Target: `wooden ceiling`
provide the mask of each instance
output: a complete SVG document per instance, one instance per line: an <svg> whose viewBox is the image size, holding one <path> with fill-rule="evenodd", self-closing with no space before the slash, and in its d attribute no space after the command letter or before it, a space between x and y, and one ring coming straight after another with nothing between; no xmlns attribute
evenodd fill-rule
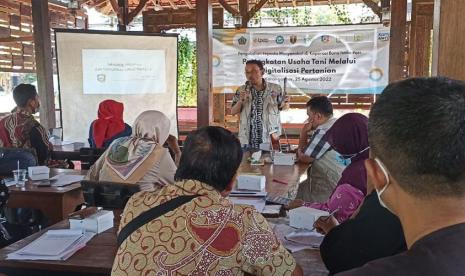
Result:
<svg viewBox="0 0 465 276"><path fill-rule="evenodd" d="M173 10L185 8L191 9L195 9L196 2L202 0L128 0L129 10L132 11L138 10L140 11L154 9L157 4L158 9L165 10ZM269 0L263 7L270 8L290 7L305 6L320 5L337 4L364 3L371 2L371 4L380 1L374 0ZM94 7L99 11L105 14L115 14L114 10L117 9L117 0L82 0L82 4L90 7ZM233 7L237 8L239 0L223 0ZM248 4L252 7L261 0L250 0ZM219 0L212 0L214 8L215 7L221 6Z"/></svg>

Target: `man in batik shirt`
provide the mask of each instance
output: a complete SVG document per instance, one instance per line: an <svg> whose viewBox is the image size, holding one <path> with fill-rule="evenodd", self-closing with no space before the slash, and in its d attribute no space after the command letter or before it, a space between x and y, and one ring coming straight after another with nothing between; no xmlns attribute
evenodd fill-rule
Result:
<svg viewBox="0 0 465 276"><path fill-rule="evenodd" d="M44 127L32 116L39 111L40 103L38 95L34 86L29 84L20 84L13 89L13 97L17 105L11 114L5 117L0 120L0 148L4 148L0 160L2 167L12 167L8 163L13 162L13 168L17 165L17 157L22 159L21 156L30 152L35 156L37 162L42 165L45 164L50 154L52 147L48 140L48 134ZM26 151L19 151L23 149ZM8 160L13 160L9 162Z"/></svg>
<svg viewBox="0 0 465 276"><path fill-rule="evenodd" d="M239 141L228 130L218 127L207 127L191 133L185 143L179 167L175 176L176 183L165 187L159 192L141 192L133 196L126 205L121 221L120 230L140 214L161 204L183 195L198 195L194 199L152 220L136 230L123 241L117 252L112 270L112 275L242 275L246 273L257 275L302 275L301 269L290 254L277 239L264 217L251 206L236 205L226 198L232 189L238 167L242 159L242 153Z"/></svg>

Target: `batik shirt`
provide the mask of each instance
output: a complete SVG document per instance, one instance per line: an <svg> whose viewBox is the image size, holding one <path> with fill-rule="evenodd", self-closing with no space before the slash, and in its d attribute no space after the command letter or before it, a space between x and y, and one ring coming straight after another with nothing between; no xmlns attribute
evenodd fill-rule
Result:
<svg viewBox="0 0 465 276"><path fill-rule="evenodd" d="M18 110L0 120L0 147L11 148L31 149L36 156L39 164L44 164L48 158L52 147L48 139L48 134L44 127L28 112L23 110Z"/></svg>
<svg viewBox="0 0 465 276"><path fill-rule="evenodd" d="M264 92L267 84L264 84L265 89L259 91L252 86L249 87L252 100L250 118L249 146L253 148L259 148L259 146L263 141L263 118L264 96ZM234 97L232 103L232 107L239 101L240 97L240 91L238 91Z"/></svg>
<svg viewBox="0 0 465 276"><path fill-rule="evenodd" d="M141 192L136 194L128 201L121 220L120 229L133 219L143 212L181 195L200 195L193 200L162 216L151 221L134 232L122 243L117 252L112 270L112 275L210 275L223 276L242 275L246 272L256 275L290 275L295 268L295 260L277 239L264 217L249 206L233 204L209 185L194 180L185 180L165 187L159 192Z"/></svg>

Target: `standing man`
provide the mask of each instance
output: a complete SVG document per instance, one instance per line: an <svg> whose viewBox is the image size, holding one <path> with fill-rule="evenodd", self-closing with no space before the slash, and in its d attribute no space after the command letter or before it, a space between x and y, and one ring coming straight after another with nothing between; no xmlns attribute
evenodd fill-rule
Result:
<svg viewBox="0 0 465 276"><path fill-rule="evenodd" d="M279 137L281 134L280 110L288 107L288 97L283 95L282 88L276 84L266 82L263 76L265 72L264 67L262 62L258 60L250 60L246 62L245 73L247 80L245 84L238 88L232 102L231 115L240 114L239 129L239 139L242 146L247 149L252 148L260 149L260 144L265 143L275 144L279 142Z"/></svg>

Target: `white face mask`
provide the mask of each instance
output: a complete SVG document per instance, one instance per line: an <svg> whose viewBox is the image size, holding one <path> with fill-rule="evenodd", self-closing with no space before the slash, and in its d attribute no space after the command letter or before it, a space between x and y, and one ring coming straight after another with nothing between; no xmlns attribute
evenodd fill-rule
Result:
<svg viewBox="0 0 465 276"><path fill-rule="evenodd" d="M386 184L379 192L376 188L375 190L376 190L380 205L388 210L392 213L394 214L394 213L383 201L381 197L389 185L390 183L390 179L386 169L384 166L384 164L377 158L374 159L384 174L386 178Z"/></svg>

